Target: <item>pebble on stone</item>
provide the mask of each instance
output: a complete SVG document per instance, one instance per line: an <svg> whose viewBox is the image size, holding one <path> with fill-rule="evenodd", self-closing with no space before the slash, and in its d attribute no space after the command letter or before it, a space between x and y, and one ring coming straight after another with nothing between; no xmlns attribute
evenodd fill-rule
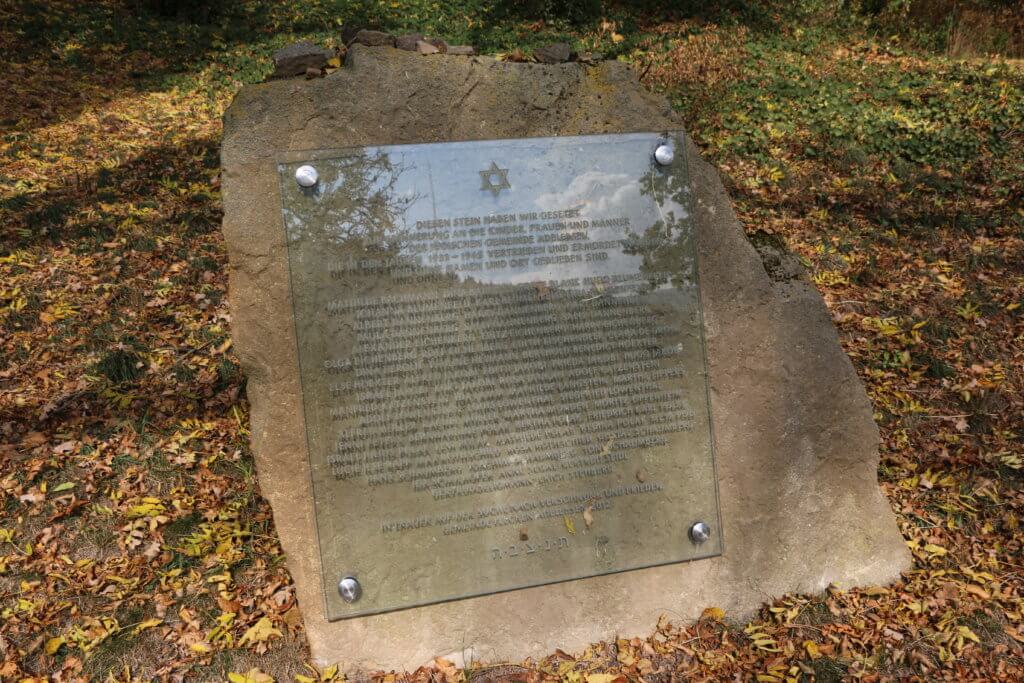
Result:
<svg viewBox="0 0 1024 683"><path fill-rule="evenodd" d="M394 47L395 43L395 38L391 34L379 31L364 29L358 32L352 40L353 43L360 44L371 47L378 47L383 46Z"/></svg>
<svg viewBox="0 0 1024 683"><path fill-rule="evenodd" d="M407 35L398 36L395 40L395 47L402 50L411 51L417 51L417 43L423 40L424 36L418 33L405 34Z"/></svg>
<svg viewBox="0 0 1024 683"><path fill-rule="evenodd" d="M437 48L439 52L445 53L448 49L448 43L442 39L429 37L427 37L422 40Z"/></svg>
<svg viewBox="0 0 1024 683"><path fill-rule="evenodd" d="M334 54L331 50L320 47L308 41L301 41L274 52L273 56L275 71L270 78L284 78L302 75L310 68L319 71Z"/></svg>
<svg viewBox="0 0 1024 683"><path fill-rule="evenodd" d="M440 51L437 47L425 41L421 40L416 43L417 51L421 54L426 55L439 53Z"/></svg>
<svg viewBox="0 0 1024 683"><path fill-rule="evenodd" d="M539 48L534 51L534 57L538 62L546 64L553 64L566 62L570 60L571 54L570 46L566 43L556 43Z"/></svg>

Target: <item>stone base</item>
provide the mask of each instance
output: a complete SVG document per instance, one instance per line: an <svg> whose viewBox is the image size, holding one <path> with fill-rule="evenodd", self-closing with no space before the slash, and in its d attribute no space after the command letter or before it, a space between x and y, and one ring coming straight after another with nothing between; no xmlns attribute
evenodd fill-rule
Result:
<svg viewBox="0 0 1024 683"><path fill-rule="evenodd" d="M325 621L289 290L289 281L275 160L284 152L360 145L658 130L682 127L665 101L644 91L630 70L620 63L540 65L504 63L487 58L427 58L400 50L353 45L344 68L324 79L279 81L243 88L226 114L223 152L224 229L231 263L230 297L234 343L249 379L253 443L262 491L270 502L295 583L314 660L322 664L340 661L345 669L413 669L439 655L458 662L511 660L544 656L559 648L572 652L598 640L649 634L663 612L678 619L696 619L706 606L721 607L730 617L745 618L771 597L793 592L817 593L833 583L843 586L882 584L897 580L911 558L877 483L878 435L867 396L839 342L821 295L793 268L778 267L779 254L769 270L746 238L715 170L689 145L689 164L694 189L725 554L717 558L599 577L331 623Z"/></svg>

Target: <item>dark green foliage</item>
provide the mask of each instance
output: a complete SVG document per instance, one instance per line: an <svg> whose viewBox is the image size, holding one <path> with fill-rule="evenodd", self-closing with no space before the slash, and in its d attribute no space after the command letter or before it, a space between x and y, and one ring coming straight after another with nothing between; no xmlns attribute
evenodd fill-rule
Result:
<svg viewBox="0 0 1024 683"><path fill-rule="evenodd" d="M144 368L137 367L142 363L142 358L134 352L126 348L117 348L106 353L95 365L96 372L105 377L114 384L120 384L134 381L141 377L145 372Z"/></svg>

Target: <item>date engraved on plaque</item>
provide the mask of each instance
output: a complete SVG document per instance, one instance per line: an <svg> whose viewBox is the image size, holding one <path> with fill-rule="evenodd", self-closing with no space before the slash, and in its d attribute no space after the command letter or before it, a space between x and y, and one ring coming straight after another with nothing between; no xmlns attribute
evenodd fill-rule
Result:
<svg viewBox="0 0 1024 683"><path fill-rule="evenodd" d="M718 534L699 547L688 540L687 529L697 519L719 528L699 290L684 159L667 168L652 163L651 152L667 135L643 134L366 148L281 163L282 192L309 454L327 608L330 618L342 618L570 579L710 556L721 552ZM357 603L342 602L334 588L340 571L358 574L363 596ZM320 180L316 189L296 187L293 169L302 162L316 166Z"/></svg>

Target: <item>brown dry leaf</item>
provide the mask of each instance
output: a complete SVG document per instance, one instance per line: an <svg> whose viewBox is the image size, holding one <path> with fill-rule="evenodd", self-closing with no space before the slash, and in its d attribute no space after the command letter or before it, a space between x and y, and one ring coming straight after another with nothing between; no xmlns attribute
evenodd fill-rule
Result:
<svg viewBox="0 0 1024 683"><path fill-rule="evenodd" d="M991 599L991 594L983 588L975 584L965 584L965 591L983 600L987 600Z"/></svg>

